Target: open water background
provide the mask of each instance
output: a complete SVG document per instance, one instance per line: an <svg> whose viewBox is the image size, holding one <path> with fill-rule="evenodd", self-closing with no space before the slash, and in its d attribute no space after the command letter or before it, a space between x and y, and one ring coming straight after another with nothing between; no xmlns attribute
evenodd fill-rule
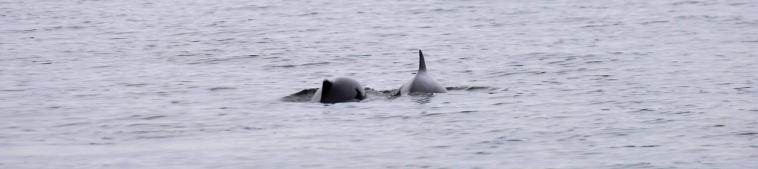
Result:
<svg viewBox="0 0 758 169"><path fill-rule="evenodd" d="M329 0L130 1L19 0L0 3L0 168L458 168L758 168L758 0L672 0L650 1L591 0L576 1L518 0L400 0L376 1ZM326 105L316 103L282 101L283 97L305 89L318 87L322 79L344 76L354 78L367 87L381 91L396 89L417 71L417 50L423 48L431 75L453 91L432 96L405 96L393 99L374 95L364 102Z"/></svg>

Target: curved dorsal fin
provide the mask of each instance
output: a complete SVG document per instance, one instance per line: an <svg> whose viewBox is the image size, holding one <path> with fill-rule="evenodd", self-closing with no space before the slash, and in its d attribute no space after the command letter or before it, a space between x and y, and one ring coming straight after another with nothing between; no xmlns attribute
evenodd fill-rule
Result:
<svg viewBox="0 0 758 169"><path fill-rule="evenodd" d="M419 68L418 72L420 73L422 72L426 72L426 67L424 59L424 57L421 50L419 50Z"/></svg>

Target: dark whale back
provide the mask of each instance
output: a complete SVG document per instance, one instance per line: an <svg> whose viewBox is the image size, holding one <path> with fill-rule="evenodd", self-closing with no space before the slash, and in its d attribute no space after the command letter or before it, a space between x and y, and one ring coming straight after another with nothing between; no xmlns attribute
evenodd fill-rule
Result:
<svg viewBox="0 0 758 169"><path fill-rule="evenodd" d="M322 83L322 87L313 95L312 101L326 103L353 102L358 101L365 99L365 92L363 88L357 81L349 78L341 77L331 80L324 80Z"/></svg>

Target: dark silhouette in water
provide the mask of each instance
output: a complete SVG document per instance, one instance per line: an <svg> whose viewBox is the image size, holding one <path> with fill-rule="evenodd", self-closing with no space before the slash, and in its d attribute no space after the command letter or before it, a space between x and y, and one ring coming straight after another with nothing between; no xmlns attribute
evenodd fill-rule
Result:
<svg viewBox="0 0 758 169"><path fill-rule="evenodd" d="M402 85L399 89L387 90L376 90L369 88L364 88L355 80L348 78L342 77L331 80L324 80L320 89L305 89L301 91L282 98L283 101L296 102L306 102L311 101L325 103L354 102L366 99L369 94L372 97L392 99L401 95L418 94L424 94L445 93L449 90L460 90L471 91L485 89L489 91L498 89L496 88L476 86L443 87L436 82L427 72L426 66L423 54L419 49L419 68L417 73L411 80Z"/></svg>
<svg viewBox="0 0 758 169"><path fill-rule="evenodd" d="M349 78L342 77L331 80L324 80L321 88L316 91L311 100L316 102L327 103L352 102L360 101L366 98L366 94L363 88L357 81Z"/></svg>

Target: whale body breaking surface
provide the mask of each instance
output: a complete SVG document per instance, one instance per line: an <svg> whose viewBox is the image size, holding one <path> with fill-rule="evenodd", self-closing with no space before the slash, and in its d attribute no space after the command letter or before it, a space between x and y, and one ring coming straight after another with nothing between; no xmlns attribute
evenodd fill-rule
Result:
<svg viewBox="0 0 758 169"><path fill-rule="evenodd" d="M421 50L419 50L419 66L418 71L414 77L400 87L398 95L404 95L416 93L444 93L448 91L442 86L438 84L428 73L425 61L423 54Z"/></svg>
<svg viewBox="0 0 758 169"><path fill-rule="evenodd" d="M316 102L327 103L352 102L357 102L366 98L366 92L359 82L353 79L345 77L340 77L330 80L327 79L323 80L321 88L315 90L315 93L311 95L310 101ZM392 96L397 96L413 94L422 94L443 93L448 92L446 88L438 84L428 73L423 53L420 49L418 52L419 56L419 66L417 72L412 79L402 85L399 89L394 91Z"/></svg>
<svg viewBox="0 0 758 169"><path fill-rule="evenodd" d="M339 77L331 80L324 80L322 83L322 87L316 91L316 92L313 96L311 101L325 103L351 102L360 101L366 98L364 88L355 80L350 78L343 77Z"/></svg>

